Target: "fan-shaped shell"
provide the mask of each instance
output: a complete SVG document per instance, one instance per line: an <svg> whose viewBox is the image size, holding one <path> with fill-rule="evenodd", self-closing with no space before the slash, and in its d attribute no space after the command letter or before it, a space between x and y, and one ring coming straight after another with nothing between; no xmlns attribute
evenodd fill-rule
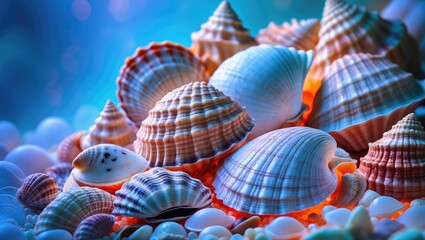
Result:
<svg viewBox="0 0 425 240"><path fill-rule="evenodd" d="M98 239L108 235L112 229L115 222L115 216L110 214L96 214L91 216L90 216L83 220L78 226L73 235L73 239L78 240Z"/></svg>
<svg viewBox="0 0 425 240"><path fill-rule="evenodd" d="M30 175L25 178L22 185L19 189L17 193L17 197L23 205L37 211L43 210L50 202L54 200L59 193L58 186L55 179L43 173L36 173Z"/></svg>
<svg viewBox="0 0 425 240"><path fill-rule="evenodd" d="M80 131L70 135L63 140L62 141L59 145L57 151L57 157L58 161L71 163L74 158L82 151L80 144L81 138L85 135L85 131Z"/></svg>
<svg viewBox="0 0 425 240"><path fill-rule="evenodd" d="M337 177L333 170L337 167L333 163L332 157L336 150L336 142L330 135L319 130L305 127L291 127L272 131L252 140L229 156L218 171L213 184L217 198L222 200L225 205L242 212L253 214L283 214L302 210L317 205L330 196L337 186Z"/></svg>
<svg viewBox="0 0 425 240"><path fill-rule="evenodd" d="M85 149L92 146L103 143L116 144L114 145L125 146L131 144L135 139L135 130L132 125L129 125L126 120L122 113L116 108L112 101L108 100L105 105L101 113L100 112L100 117L95 120L95 124L90 128L89 133L81 138L81 148Z"/></svg>
<svg viewBox="0 0 425 240"><path fill-rule="evenodd" d="M359 152L367 149L367 144L380 138L384 132L388 130L401 118L414 110L419 103L425 96L425 92L422 86L409 74L382 56L359 53L345 56L332 64L324 77L322 86L316 96L313 110L308 120L307 125L330 133L336 140L341 147L350 152Z"/></svg>
<svg viewBox="0 0 425 240"><path fill-rule="evenodd" d="M72 235L80 222L92 215L102 213L109 214L112 212L113 206L114 196L102 190L88 187L80 187L82 188L70 189L69 191L61 193L42 211L38 218L35 228L35 235L37 236L43 232L55 229L63 229L69 231Z"/></svg>
<svg viewBox="0 0 425 240"><path fill-rule="evenodd" d="M277 25L273 22L269 23L268 27L259 31L259 34L256 38L257 42L266 44L275 45L279 45L287 47L293 47L299 50L305 50L305 51L314 49L314 48L318 41L318 33L320 29L320 21L317 19L311 19L303 20L299 21L295 19L291 19L291 23L285 22L281 25Z"/></svg>
<svg viewBox="0 0 425 240"><path fill-rule="evenodd" d="M249 115L255 120L256 125L250 137L255 137L280 127L284 122L297 120L301 116L304 109L301 100L302 88L305 76L311 63L313 56L313 52L298 51L292 48L287 48L278 46L260 45L261 46L252 47L235 55L221 64L209 81L209 83L216 87L242 106L247 108Z"/></svg>
<svg viewBox="0 0 425 240"><path fill-rule="evenodd" d="M417 117L412 113L405 117L392 127L392 129L384 133L382 138L372 143L369 143L369 149L368 154L360 159L360 164L359 171L365 175L368 184L368 188L377 192L382 195L391 196L400 199L406 199L419 198L425 196L425 132L423 127Z"/></svg>
<svg viewBox="0 0 425 240"><path fill-rule="evenodd" d="M112 214L118 215L131 216L144 219L149 222L159 222L171 220L177 220L186 218L202 208L208 207L211 203L211 191L198 180L190 177L188 174L179 171L173 172L160 168L153 168L148 171L143 173L137 174L128 182L124 184L120 190L116 192L117 199L114 203L115 207Z"/></svg>
<svg viewBox="0 0 425 240"><path fill-rule="evenodd" d="M136 153L140 154L148 160L151 167L157 166L172 167L188 164L198 163L207 160L218 159L242 144L254 126L253 120L248 115L246 109L242 108L230 98L212 86L204 82L197 82L187 84L169 93L160 100L150 112L148 118L144 120L137 134L137 139L134 143Z"/></svg>
<svg viewBox="0 0 425 240"><path fill-rule="evenodd" d="M81 186L85 185L99 188L112 193L119 189L124 182L129 180L134 174L142 172L148 167L148 161L144 158L125 148L111 144L99 144L85 150L76 157L73 162L74 169L71 174L74 179Z"/></svg>
<svg viewBox="0 0 425 240"><path fill-rule="evenodd" d="M223 0L206 23L202 25L200 31L192 33L191 37L192 41L191 49L205 62L207 63L208 69L211 73L215 71L220 64L225 60L238 52L250 47L256 45L255 39L250 36L248 30L243 27L241 22L234 10L232 8L229 2Z"/></svg>
<svg viewBox="0 0 425 240"><path fill-rule="evenodd" d="M71 171L72 171L73 167L70 163L64 162L63 163L59 163L54 165L50 167L45 170L45 173L51 177L54 178L58 186L59 191L63 191L62 190L66 181L70 175Z"/></svg>
<svg viewBox="0 0 425 240"><path fill-rule="evenodd" d="M148 111L154 107L156 102L160 100L165 94L172 90L190 82L201 81L206 81L208 78L205 67L202 62L198 59L187 49L180 45L167 42L162 43L154 43L145 48L139 48L131 58L127 59L125 65L122 67L120 75L117 80L118 89L117 92L121 107L125 112L128 118L135 123L138 128L142 122L148 115Z"/></svg>

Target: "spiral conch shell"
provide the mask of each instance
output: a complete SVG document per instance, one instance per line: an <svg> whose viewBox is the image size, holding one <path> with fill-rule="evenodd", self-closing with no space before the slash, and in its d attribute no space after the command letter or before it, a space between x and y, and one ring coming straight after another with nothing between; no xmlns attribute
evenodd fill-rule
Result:
<svg viewBox="0 0 425 240"><path fill-rule="evenodd" d="M272 131L252 140L230 155L218 171L213 184L217 198L222 200L225 205L242 212L253 214L283 214L302 210L317 205L330 196L337 186L337 177L335 170L340 164L340 158L333 159L336 149L336 142L330 135L322 131L306 127L291 127Z"/></svg>
<svg viewBox="0 0 425 240"><path fill-rule="evenodd" d="M384 133L382 138L372 143L369 143L369 150L366 156L360 158L360 164L359 171L364 174L367 180L368 189L373 190L383 195L390 196L400 199L408 199L419 198L425 196L425 132L421 123L413 113L411 113L398 122L388 131Z"/></svg>
<svg viewBox="0 0 425 240"><path fill-rule="evenodd" d="M192 33L191 37L192 39L192 44L191 48L203 61L207 63L208 69L212 74L215 70L222 62L236 53L252 46L256 45L255 39L250 36L248 30L243 27L242 24L237 15L227 1L222 1L221 3L210 18L207 23L203 24L200 31Z"/></svg>
<svg viewBox="0 0 425 240"><path fill-rule="evenodd" d="M124 110L128 118L139 128L141 123L148 115L149 110L153 108L156 102L160 100L165 94L172 90L190 82L201 81L205 81L209 78L204 64L187 49L180 45L168 42L162 43L154 43L144 48L139 48L131 58L127 59L125 65L122 67L120 75L117 80L117 84L118 88L117 93L120 103L120 107Z"/></svg>
<svg viewBox="0 0 425 240"><path fill-rule="evenodd" d="M311 19L303 20L299 21L293 18L290 23L285 22L281 25L277 25L273 22L269 23L268 27L260 30L258 35L256 38L257 42L262 44L279 45L287 47L293 47L298 50L305 50L305 51L314 49L318 41L318 33L320 29L320 21L316 19Z"/></svg>
<svg viewBox="0 0 425 240"><path fill-rule="evenodd" d="M335 138L339 146L350 152L360 152L368 149L368 143L380 138L384 132L388 130L400 119L414 110L421 100L425 98L425 92L422 86L408 73L404 71L398 66L381 56L360 53L360 54L347 55L335 61L330 67L324 77L322 86L317 93L312 112L307 122L307 126L320 129L329 133Z"/></svg>
<svg viewBox="0 0 425 240"><path fill-rule="evenodd" d="M284 123L298 120L302 115L304 108L301 99L303 83L313 57L313 51L298 51L292 48L287 48L278 46L263 45L252 47L239 53L224 62L216 71L210 79L209 83L220 90L237 102L242 106L247 108L249 114L255 121L256 125L250 137L252 138L278 128Z"/></svg>

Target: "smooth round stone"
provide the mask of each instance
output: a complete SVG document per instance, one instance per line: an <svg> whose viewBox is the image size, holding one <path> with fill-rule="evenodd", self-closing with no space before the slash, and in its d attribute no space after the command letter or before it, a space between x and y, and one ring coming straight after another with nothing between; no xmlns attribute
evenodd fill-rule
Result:
<svg viewBox="0 0 425 240"><path fill-rule="evenodd" d="M417 229L413 228L409 228L409 229L402 230L395 233L388 239L390 240L424 240L424 238L421 231Z"/></svg>
<svg viewBox="0 0 425 240"><path fill-rule="evenodd" d="M0 239L1 239L8 240L6 239L15 240L26 240L26 238L24 232L16 225L9 223L4 223L0 224Z"/></svg>
<svg viewBox="0 0 425 240"><path fill-rule="evenodd" d="M55 145L58 145L62 140L73 132L71 127L64 119L57 117L48 117L41 121L38 126L33 135L28 139L28 143L42 147L45 149L48 149Z"/></svg>
<svg viewBox="0 0 425 240"><path fill-rule="evenodd" d="M175 222L164 222L157 226L151 237L159 237L166 234L176 235L178 236L187 237L187 235L186 231L183 226Z"/></svg>
<svg viewBox="0 0 425 240"><path fill-rule="evenodd" d="M198 235L194 232L189 232L188 234L188 238L191 239L197 239L198 237Z"/></svg>
<svg viewBox="0 0 425 240"><path fill-rule="evenodd" d="M322 216L324 216L328 213L332 211L337 209L337 207L330 205L325 205L327 206L323 207L322 212L321 210Z"/></svg>
<svg viewBox="0 0 425 240"><path fill-rule="evenodd" d="M94 106L90 105L81 105L77 110L74 115L73 120L73 125L74 129L78 131L82 130L86 130L90 128L94 123L96 118L99 117L100 110Z"/></svg>
<svg viewBox="0 0 425 240"><path fill-rule="evenodd" d="M370 218L370 216L368 212L364 206L357 206L351 213L349 217L345 226L345 230L346 229L357 239L363 239L368 236L372 234L374 230L374 226Z"/></svg>
<svg viewBox="0 0 425 240"><path fill-rule="evenodd" d="M222 226L211 226L204 229L200 232L199 237L201 239L208 236L208 235L212 235L218 238L222 238L223 237L229 239L231 236L232 238L232 233L226 228Z"/></svg>
<svg viewBox="0 0 425 240"><path fill-rule="evenodd" d="M233 236L229 239L232 240L242 240L245 238L241 235L239 234L236 234L232 235Z"/></svg>
<svg viewBox="0 0 425 240"><path fill-rule="evenodd" d="M72 240L72 235L68 231L61 229L54 229L56 230L52 230L46 231L37 236L35 240Z"/></svg>
<svg viewBox="0 0 425 240"><path fill-rule="evenodd" d="M0 161L4 159L8 153L8 149L6 149L6 147L0 144Z"/></svg>
<svg viewBox="0 0 425 240"><path fill-rule="evenodd" d="M244 234L245 230L249 228L253 228L258 227L261 222L261 218L258 216L252 216L252 217L245 219L238 220L233 223L233 227L230 231L234 234Z"/></svg>
<svg viewBox="0 0 425 240"><path fill-rule="evenodd" d="M396 199L392 197L386 196L380 196L373 200L369 206L368 211L369 209L370 216L379 218L390 217L395 213L400 210L404 208L404 204Z"/></svg>
<svg viewBox="0 0 425 240"><path fill-rule="evenodd" d="M275 219L269 224L265 227L265 230L268 236L272 238L277 240L280 239L286 239L299 238L307 233L307 228L297 220L295 218L289 217L283 216L285 217L279 217Z"/></svg>
<svg viewBox="0 0 425 240"><path fill-rule="evenodd" d="M347 230L341 229L324 228L324 229L319 230L312 233L306 236L303 240L327 240L327 239L331 240L335 239L342 240L354 240L354 238Z"/></svg>
<svg viewBox="0 0 425 240"><path fill-rule="evenodd" d="M363 195L359 202L358 201L358 205L362 205L366 207L370 207L369 206L372 202L372 201L381 196L380 194L372 190L367 190Z"/></svg>
<svg viewBox="0 0 425 240"><path fill-rule="evenodd" d="M0 182L0 188L7 187L14 187L19 188L22 184L22 182L25 177L25 173L15 164L11 162L5 161L0 161L0 177L1 175Z"/></svg>
<svg viewBox="0 0 425 240"><path fill-rule="evenodd" d="M416 206L425 205L425 199L415 199L410 202L410 207Z"/></svg>
<svg viewBox="0 0 425 240"><path fill-rule="evenodd" d="M351 211L345 208L339 208L332 211L331 211L324 216L326 222L331 225L337 227L341 227L341 228L345 226L348 220L351 213Z"/></svg>
<svg viewBox="0 0 425 240"><path fill-rule="evenodd" d="M14 124L8 121L0 121L0 145L2 145L9 152L13 149L23 143L22 142L21 136Z"/></svg>
<svg viewBox="0 0 425 240"><path fill-rule="evenodd" d="M9 153L4 160L5 161L11 162L15 164L20 168L21 168L25 175L27 176L34 173L43 172L47 168L54 165L54 161L50 158L47 151L42 148L38 146L32 145L23 145L16 148Z"/></svg>
<svg viewBox="0 0 425 240"><path fill-rule="evenodd" d="M198 211L188 218L185 223L185 228L190 231L201 232L205 228L212 226L222 226L226 227L230 226L235 221L235 217L227 215L224 211L214 208L205 208Z"/></svg>
<svg viewBox="0 0 425 240"><path fill-rule="evenodd" d="M148 225L145 225L141 227L129 236L129 239L132 240L149 240L152 234L153 230L153 228L152 227Z"/></svg>
<svg viewBox="0 0 425 240"><path fill-rule="evenodd" d="M18 189L18 188L13 186L9 186L7 187L1 187L0 190L0 194L4 194L9 195L16 197L16 196Z"/></svg>
<svg viewBox="0 0 425 240"><path fill-rule="evenodd" d="M3 194L1 195L0 196L0 224L6 222L15 222L20 225L24 225L26 216L24 210L24 209L21 203L16 197L4 194Z"/></svg>
<svg viewBox="0 0 425 240"><path fill-rule="evenodd" d="M425 229L425 205L420 205L418 206L414 206L407 209L403 214L399 216L398 221L402 224L403 224L407 227L409 227L421 229Z"/></svg>
<svg viewBox="0 0 425 240"><path fill-rule="evenodd" d="M367 239L378 239L376 240L383 239L388 239L391 235L400 230L404 228L404 225L400 223L397 221L386 218L385 218L380 221L377 224L374 233Z"/></svg>

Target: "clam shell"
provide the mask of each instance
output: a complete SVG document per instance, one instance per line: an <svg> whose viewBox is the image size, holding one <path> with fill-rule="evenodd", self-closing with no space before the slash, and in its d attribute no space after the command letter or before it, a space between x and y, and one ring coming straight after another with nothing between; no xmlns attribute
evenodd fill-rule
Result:
<svg viewBox="0 0 425 240"><path fill-rule="evenodd" d="M135 174L145 171L148 166L147 160L125 148L111 144L100 144L86 149L77 156L72 163L75 168L71 173L72 176L80 186L89 186L96 187L111 193L115 193L116 190L120 189L122 184L130 179Z"/></svg>
<svg viewBox="0 0 425 240"><path fill-rule="evenodd" d="M202 25L200 31L192 33L191 37L192 41L191 49L196 54L201 57L202 60L207 63L208 69L211 73L215 71L218 66L225 60L238 52L250 47L256 45L255 39L250 36L248 30L243 27L240 20L228 1L222 1L211 17L210 17L206 23Z"/></svg>
<svg viewBox="0 0 425 240"><path fill-rule="evenodd" d="M360 159L360 164L359 171L365 175L368 184L368 188L377 192L382 195L391 196L400 199L406 199L419 198L425 196L425 132L421 123L413 113L405 117L396 124L388 131L384 133L382 138L372 143L369 143L369 149L368 154Z"/></svg>
<svg viewBox="0 0 425 240"><path fill-rule="evenodd" d="M134 175L130 181L124 184L122 188L116 192L117 199L114 203L114 207L113 214L117 215L130 216L144 219L148 222L160 222L184 219L191 215L199 209L207 207L211 204L211 191L198 180L190 177L189 175L183 172L173 172L160 168L153 168L146 172Z"/></svg>
<svg viewBox="0 0 425 240"><path fill-rule="evenodd" d="M36 211L40 211L44 209L50 202L54 200L59 193L58 186L55 179L43 173L37 173L29 175L25 178L22 185L19 189L17 193L17 197L23 205Z"/></svg>
<svg viewBox="0 0 425 240"><path fill-rule="evenodd" d="M70 163L64 162L63 163L59 163L52 166L46 169L45 172L46 174L55 179L58 186L59 191L63 191L62 190L66 181L70 175L71 171L72 171L73 167Z"/></svg>
<svg viewBox="0 0 425 240"><path fill-rule="evenodd" d="M302 88L305 76L311 63L313 56L313 52L298 51L292 48L287 48L278 46L260 45L261 46L252 47L235 55L231 58L225 61L216 71L210 79L209 83L223 92L242 106L247 108L249 114L255 121L256 125L250 137L253 138L260 135L278 128L284 123L288 121L293 121L299 118L304 109L301 100Z"/></svg>
<svg viewBox="0 0 425 240"><path fill-rule="evenodd" d="M167 42L162 43L154 43L145 48L139 48L131 58L127 59L125 65L122 67L120 75L117 80L118 89L117 92L121 107L125 112L128 118L135 123L138 128L142 122L148 115L148 111L154 107L156 102L160 100L165 94L172 90L190 82L199 81L206 81L208 77L206 70L202 62L198 59L187 49L180 45Z"/></svg>
<svg viewBox="0 0 425 240"><path fill-rule="evenodd" d="M213 184L217 198L222 200L225 205L239 211L251 214L283 214L302 210L316 205L327 199L336 188L337 184L337 177L334 171L334 166L332 157L336 150L336 143L332 137L326 133L315 129L304 127L291 127L270 132L252 140L229 156L218 171Z"/></svg>
<svg viewBox="0 0 425 240"><path fill-rule="evenodd" d="M70 189L69 191L61 193L42 211L38 218L35 228L35 234L36 236L46 231L57 229L63 229L68 231L73 234L80 222L90 216L102 213L109 214L112 212L113 206L114 196L102 190L88 187L80 187L82 188Z"/></svg>
<svg viewBox="0 0 425 240"><path fill-rule="evenodd" d="M135 139L135 129L130 125L126 121L126 119L120 111L115 106L112 101L108 100L105 105L101 113L100 112L100 117L95 120L95 124L90 128L89 133L81 138L81 148L85 149L92 146L103 143L113 144L121 146L125 146L132 143Z"/></svg>
<svg viewBox="0 0 425 240"><path fill-rule="evenodd" d="M368 143L379 139L385 131L389 130L398 120L414 110L421 100L425 98L425 92L422 86L409 74L382 56L359 53L345 56L335 61L328 70L323 79L323 84L316 96L313 110L307 122L307 126L318 128L331 134L342 148L350 152L360 152L367 149Z"/></svg>
<svg viewBox="0 0 425 240"><path fill-rule="evenodd" d="M148 118L144 120L137 134L137 139L134 143L135 152L146 158L151 167L172 167L203 162L207 160L219 159L233 150L244 142L254 125L253 120L248 116L247 111L214 87L204 82L197 82L187 84L169 93L160 100L150 112Z"/></svg>
<svg viewBox="0 0 425 240"><path fill-rule="evenodd" d="M342 180L338 185L337 190L332 194L332 198L329 203L335 206L342 207L349 207L353 205L359 201L363 195L366 190L366 181L365 177L361 174L357 173L347 173L342 176Z"/></svg>
<svg viewBox="0 0 425 240"><path fill-rule="evenodd" d="M73 235L73 239L78 240L82 240L102 238L103 237L109 235L115 222L115 216L110 214L97 214L90 216L83 220L78 226Z"/></svg>
<svg viewBox="0 0 425 240"><path fill-rule="evenodd" d="M80 144L81 139L84 134L85 136L85 131L80 131L70 135L63 140L62 141L59 145L57 150L57 154L56 154L58 161L71 163L74 158L82 151Z"/></svg>
<svg viewBox="0 0 425 240"><path fill-rule="evenodd" d="M299 50L305 50L305 51L314 49L314 48L318 41L318 33L320 29L320 21L317 19L313 19L301 20L291 19L291 23L285 22L281 25L277 25L273 22L269 23L268 27L260 30L258 35L256 38L257 42L262 44L279 45L287 47L292 47Z"/></svg>

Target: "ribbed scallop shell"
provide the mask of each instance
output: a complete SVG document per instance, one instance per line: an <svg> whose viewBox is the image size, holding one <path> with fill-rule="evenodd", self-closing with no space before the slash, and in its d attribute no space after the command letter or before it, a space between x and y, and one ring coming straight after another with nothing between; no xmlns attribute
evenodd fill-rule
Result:
<svg viewBox="0 0 425 240"><path fill-rule="evenodd" d="M48 204L54 200L59 193L58 186L55 179L46 174L42 173L35 173L26 177L22 185L18 190L17 197L23 205L36 211L40 211L44 209Z"/></svg>
<svg viewBox="0 0 425 240"><path fill-rule="evenodd" d="M250 47L256 45L255 39L250 36L248 30L243 27L241 22L237 15L227 1L222 1L211 17L210 17L206 23L202 25L200 31L192 33L191 37L192 41L191 49L205 62L207 63L208 69L211 73L225 60L238 52Z"/></svg>
<svg viewBox="0 0 425 240"><path fill-rule="evenodd" d="M151 167L157 166L172 167L195 163L206 160L217 159L244 142L254 125L253 120L248 116L247 111L211 85L204 82L197 82L187 84L169 93L160 100L150 112L148 118L144 120L137 134L137 139L134 143L135 151L147 159Z"/></svg>
<svg viewBox="0 0 425 240"><path fill-rule="evenodd" d="M249 114L255 121L256 125L253 132L250 137L255 137L280 127L284 122L297 120L301 116L304 109L301 100L302 88L306 74L310 66L313 56L313 52L298 51L292 48L287 48L279 46L263 45L252 47L239 53L224 62L216 71L210 79L209 83L215 87L222 91L234 101L247 108Z"/></svg>
<svg viewBox="0 0 425 240"><path fill-rule="evenodd" d="M279 45L287 47L293 47L299 50L310 50L314 49L318 41L318 33L320 29L320 21L317 19L313 19L301 20L291 19L291 23L285 22L281 25L277 25L273 22L269 23L268 27L260 30L258 35L256 38L257 42L266 44L275 45Z"/></svg>
<svg viewBox="0 0 425 240"><path fill-rule="evenodd" d="M79 223L91 215L103 213L108 214L112 213L114 196L102 190L88 187L80 187L82 188L70 189L69 191L61 193L42 211L38 218L35 228L35 234L36 236L46 231L57 229L63 229L73 234Z"/></svg>
<svg viewBox="0 0 425 240"><path fill-rule="evenodd" d="M148 161L144 158L125 148L111 144L99 144L85 150L76 157L73 162L74 169L71 174L74 179L81 186L85 186L85 185L99 188L108 192L113 193L120 188L123 183L129 180L134 174L142 172L148 167Z"/></svg>
<svg viewBox="0 0 425 240"><path fill-rule="evenodd" d="M382 138L372 143L369 143L369 150L366 156L360 158L360 164L359 171L365 175L368 184L368 188L377 192L382 195L391 196L400 199L406 199L419 198L425 196L425 132L423 127L417 118L413 113L408 115L398 122L388 131L384 133Z"/></svg>
<svg viewBox="0 0 425 240"><path fill-rule="evenodd" d="M191 177L187 174L179 171L173 172L160 168L152 168L149 171L135 175L129 182L125 183L121 189L116 192L117 199L114 203L114 207L113 214L117 215L130 216L144 219L149 222L160 222L172 220L177 220L186 218L194 213L198 210L207 207L211 204L211 191L198 180Z"/></svg>
<svg viewBox="0 0 425 240"><path fill-rule="evenodd" d="M45 172L46 174L55 179L58 186L59 191L63 191L62 190L66 181L70 175L71 171L72 171L73 167L70 163L65 162L63 163L59 163L52 166L46 169Z"/></svg>
<svg viewBox="0 0 425 240"><path fill-rule="evenodd" d="M139 48L133 56L127 59L125 65L122 67L120 75L117 80L118 89L117 92L121 107L125 112L128 118L135 123L136 127L140 127L141 123L148 115L149 110L153 108L156 102L160 100L165 94L172 90L190 82L201 81L206 81L208 77L205 67L202 62L198 59L187 49L180 45L168 42L162 43L154 43L144 48Z"/></svg>
<svg viewBox="0 0 425 240"><path fill-rule="evenodd" d="M74 158L82 151L80 144L81 138L85 135L85 131L81 131L74 133L65 138L59 145L57 151L57 157L58 161L71 163Z"/></svg>
<svg viewBox="0 0 425 240"><path fill-rule="evenodd" d="M424 76L421 69L419 51L417 42L408 34L403 23L397 20L393 21L388 21L381 18L377 12L369 12L364 9L343 0L327 0L325 6L321 23L321 28L319 32L319 41L315 49L315 57L311 68L307 76L306 84L303 89L314 94L320 86L320 82L327 67L335 60L348 54L359 53L363 52L366 53L386 55L391 61L397 64L403 69L414 74L418 79Z"/></svg>
<svg viewBox="0 0 425 240"><path fill-rule="evenodd" d="M401 118L414 110L421 100L425 98L425 92L421 85L409 74L382 56L359 53L345 56L335 61L330 67L323 79L323 83L316 96L312 113L308 119L307 126L317 128L330 133L336 140L339 146L350 152L359 152L368 148L367 144L380 138L384 132L388 130Z"/></svg>
<svg viewBox="0 0 425 240"><path fill-rule="evenodd" d="M230 155L218 171L213 184L217 198L222 200L225 205L242 212L253 214L284 214L305 209L317 205L330 196L337 186L337 177L333 170L336 166L331 161L336 149L336 142L329 134L315 129L304 127L291 127L272 131L252 140Z"/></svg>
<svg viewBox="0 0 425 240"><path fill-rule="evenodd" d="M91 216L90 216L82 221L78 226L73 235L73 239L78 240L82 240L97 239L109 235L115 222L115 216L110 214L96 214Z"/></svg>
<svg viewBox="0 0 425 240"><path fill-rule="evenodd" d="M90 127L89 133L81 138L81 144L82 150L98 144L105 143L113 144L121 146L125 146L131 144L135 139L135 130L131 124L127 123L126 119L123 115L117 108L112 101L108 100L107 101L101 113L100 112L100 117L95 120L95 125Z"/></svg>

